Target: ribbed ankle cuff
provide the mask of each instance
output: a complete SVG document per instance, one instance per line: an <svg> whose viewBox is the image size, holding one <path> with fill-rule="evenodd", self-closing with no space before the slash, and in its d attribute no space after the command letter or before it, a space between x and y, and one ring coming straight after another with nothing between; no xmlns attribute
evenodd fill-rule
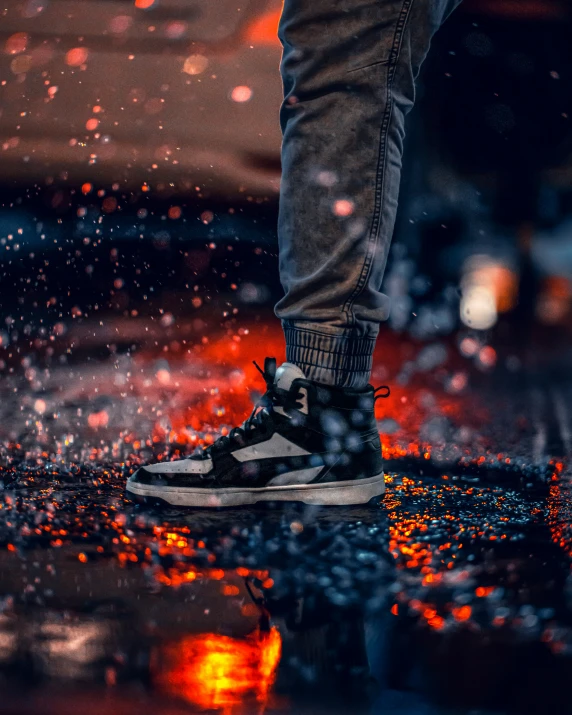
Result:
<svg viewBox="0 0 572 715"><path fill-rule="evenodd" d="M362 388L368 385L372 367L373 353L377 336L358 337L351 331L335 334L330 334L308 327L301 327L301 322L294 325L289 321L282 321L286 343L286 360L300 367L308 379L325 384L341 387Z"/></svg>

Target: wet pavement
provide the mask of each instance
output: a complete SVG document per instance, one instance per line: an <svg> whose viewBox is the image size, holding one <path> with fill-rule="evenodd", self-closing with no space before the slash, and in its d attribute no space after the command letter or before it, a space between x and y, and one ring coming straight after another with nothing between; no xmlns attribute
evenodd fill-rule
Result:
<svg viewBox="0 0 572 715"><path fill-rule="evenodd" d="M187 713L205 710L224 713L400 713L411 715L570 712L568 691L572 668L571 490L572 381L565 371L520 361L468 336L423 346L389 335L379 349L374 384L389 382L393 396L377 405L387 467L387 495L379 504L323 509L299 505L214 511L165 508L130 502L123 489L126 478L141 462L184 455L213 439L247 414L261 385L250 359L282 354L280 335L270 323L243 324L207 336L170 334L169 321L163 321L164 333L125 351L98 358L75 358L69 349L79 337L72 331L54 342L49 358L29 357L8 372L0 385L0 465L4 488L0 503L0 712ZM119 336L126 326L107 323L104 330Z"/></svg>

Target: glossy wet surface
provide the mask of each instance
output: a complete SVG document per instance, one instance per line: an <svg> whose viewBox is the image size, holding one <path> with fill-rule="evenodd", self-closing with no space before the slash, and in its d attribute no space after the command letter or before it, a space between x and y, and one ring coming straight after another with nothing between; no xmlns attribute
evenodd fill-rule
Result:
<svg viewBox="0 0 572 715"><path fill-rule="evenodd" d="M3 380L1 396L3 493L0 514L0 671L3 712L130 712L185 713L203 710L225 713L507 713L568 712L572 656L570 474L566 459L570 451L572 382L554 372L542 379L523 370L480 373L445 344L427 346L394 343L372 381L392 384L392 397L377 406L387 463L387 494L383 502L362 507L320 509L298 505L210 511L164 509L132 503L122 492L126 477L143 461L181 455L212 438L249 412L253 390L262 389L248 360L280 353L279 333L265 328L262 356L260 334L246 328L202 341L162 345L99 361L69 362L56 352L50 365L30 364Z"/></svg>

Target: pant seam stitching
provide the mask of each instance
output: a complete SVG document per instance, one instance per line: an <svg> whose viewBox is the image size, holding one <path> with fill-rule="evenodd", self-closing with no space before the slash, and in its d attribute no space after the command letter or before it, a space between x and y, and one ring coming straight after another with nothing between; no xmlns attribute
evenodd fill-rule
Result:
<svg viewBox="0 0 572 715"><path fill-rule="evenodd" d="M378 157L378 163L375 202L374 213L368 239L368 247L355 289L347 300L342 309L351 324L355 324L355 317L352 310L355 301L366 285L378 240L379 229L384 205L383 189L385 183L387 155L387 135L393 111L393 85L401 50L404 31L414 0L405 0L396 27L390 60L388 64L387 105L382 119L380 149Z"/></svg>

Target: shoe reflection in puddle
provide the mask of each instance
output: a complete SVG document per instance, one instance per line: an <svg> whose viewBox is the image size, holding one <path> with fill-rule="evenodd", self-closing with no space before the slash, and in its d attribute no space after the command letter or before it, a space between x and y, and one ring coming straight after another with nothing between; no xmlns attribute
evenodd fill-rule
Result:
<svg viewBox="0 0 572 715"><path fill-rule="evenodd" d="M369 594L376 593L375 608L368 608L375 616L383 603L385 613L389 613L385 586L389 570L386 557L364 550L364 541L372 529L381 529L386 522L379 508L345 507L336 511L305 508L258 514L259 530L270 538L277 524L288 523L292 538L279 556L282 568L275 566L265 570L241 567L224 571L224 578L205 580L205 573L201 574L202 587L228 594L227 606L220 615L218 632L190 634L155 646L151 660L154 681L160 689L203 709L219 709L229 713L254 712L277 708L302 712L313 703L329 704L329 712L337 712L340 704L352 702L352 712L359 712L370 703L374 691L366 645L367 599L357 583L365 584ZM255 613L258 622L249 634L238 637L237 611L250 621ZM208 519L212 527L218 519L211 514ZM239 514L231 516L234 522L241 523ZM220 520L228 520L229 514L219 514ZM248 521L252 515L242 515Z"/></svg>

